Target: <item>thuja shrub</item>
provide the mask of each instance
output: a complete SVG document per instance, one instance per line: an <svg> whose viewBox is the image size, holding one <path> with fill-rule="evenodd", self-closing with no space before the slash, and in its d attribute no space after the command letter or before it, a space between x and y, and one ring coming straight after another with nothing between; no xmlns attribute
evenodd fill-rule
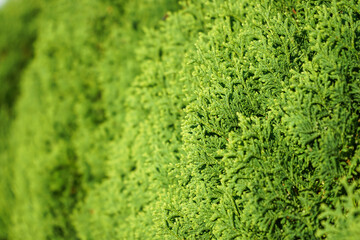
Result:
<svg viewBox="0 0 360 240"><path fill-rule="evenodd" d="M6 239L8 235L8 231L13 203L12 181L13 179L12 162L12 155L10 150L11 144L9 140L11 134L10 130L14 115L14 107L18 94L18 85L24 70L33 57L33 43L36 38L37 19L38 13L40 9L39 2L35 1L28 1L22 4L16 1L10 1L0 9L0 190L1 194L0 203L0 239Z"/></svg>
<svg viewBox="0 0 360 240"><path fill-rule="evenodd" d="M153 29L147 29L142 41L137 50L138 61L141 65L140 73L134 81L128 91L125 107L126 115L122 137L113 146L109 164L108 178L89 194L85 204L81 206L74 217L79 234L84 239L163 239L167 237L167 231L164 227L163 211L165 195L170 191L169 187L176 184L175 179L168 174L181 157L181 124L180 120L184 114L183 110L186 105L185 96L182 90L184 85L189 83L178 74L181 71L191 71L192 67L185 62L185 53L195 49L194 43L200 33L207 30L202 22L207 10L202 3L189 3L183 5L183 10L172 14L166 14L161 21L160 27Z"/></svg>
<svg viewBox="0 0 360 240"><path fill-rule="evenodd" d="M69 217L73 208L84 192L83 188L89 183L83 184L82 178L87 179L90 174L95 181L101 178L102 170L98 168L96 173L89 170L82 175L80 167L82 158L78 161L77 150L81 151L74 142L82 132L77 126L85 114L86 121L81 122L90 130L93 122L101 122L102 116L96 115L101 120L95 119L93 112L84 113L88 103L93 105L94 112L99 110L97 94L100 89L90 89L89 85L96 84L96 76L92 62L102 54L95 48L99 42L95 33L96 29L95 24L103 13L99 11L98 15L94 14L96 5L88 5L82 6L74 4L64 1L46 2L46 10L42 13L35 53L35 57L23 78L21 84L21 95L17 107L17 118L14 124L13 138L16 145L14 176L14 193L15 197L10 234L12 239L76 239ZM91 139L96 139L98 132L94 131Z"/></svg>
<svg viewBox="0 0 360 240"><path fill-rule="evenodd" d="M0 94L0 105L3 110L11 111L18 93L18 83L21 77L22 71L33 57L33 43L36 38L37 21L37 17L40 10L39 1L35 0L31 0L21 4L17 1L10 1L0 8L0 79L1 83Z"/></svg>
<svg viewBox="0 0 360 240"><path fill-rule="evenodd" d="M359 217L358 217L360 209L359 208L360 195L358 187L358 182L354 182L349 184L344 177L341 182L345 189L346 193L338 199L332 207L324 206L323 204L323 211L320 216L323 220L322 225L325 227L317 232L318 237L322 237L326 236L328 240L329 239L344 239L355 240L359 234Z"/></svg>
<svg viewBox="0 0 360 240"><path fill-rule="evenodd" d="M297 1L263 2L213 1L217 11L215 16L210 16L214 22L210 33L201 35L196 44L198 49L190 58L195 66L193 71L183 77L195 86L182 123L183 146L185 153L173 174L179 181L169 189L175 191L169 197L167 225L175 237L194 239L314 239L324 237L340 237L336 233L356 228L343 223L348 214L358 221L357 214L346 205L342 209L341 204L352 202L357 210L358 200L351 195L349 200L340 200L347 194L339 179L344 178L358 188L359 165L358 144L359 120L359 3L355 1ZM323 205L337 209L341 214L321 214Z"/></svg>
<svg viewBox="0 0 360 240"><path fill-rule="evenodd" d="M35 57L21 82L21 96L16 108L18 117L13 125L14 163L14 206L10 239L323 239L357 238L359 216L359 152L358 148L360 87L359 78L359 43L360 6L358 1L256 1L216 0L183 1L179 11L166 12L177 8L176 2L146 0L130 1L70 1L58 0L47 4L41 19Z"/></svg>
<svg viewBox="0 0 360 240"><path fill-rule="evenodd" d="M108 177L92 194L77 216L78 223L85 233L83 239L95 239L103 235L105 239L291 239L341 238L344 230L348 237L356 237L357 195L358 155L356 148L358 141L358 35L358 2L344 2L282 1L277 3L245 1L187 1L180 12L169 15L159 30L149 30L138 52L139 61L143 62L140 74L129 90L127 99L123 138L115 146ZM352 184L352 192L339 181L344 178ZM346 226L349 214L355 225ZM92 228L85 228L90 223Z"/></svg>
<svg viewBox="0 0 360 240"><path fill-rule="evenodd" d="M9 166L10 162L10 158L8 150L9 144L6 140L8 138L9 134L6 127L10 126L10 121L8 112L1 110L0 111L0 167L1 165L0 172L0 190L2 194L2 198L0 200L0 239L5 239L7 236L9 222L8 220L11 215L11 211L12 203L11 205L12 197L12 193L10 185L12 176L11 172L11 168Z"/></svg>
<svg viewBox="0 0 360 240"><path fill-rule="evenodd" d="M144 26L151 26L160 21L167 11L176 8L177 4L169 1L157 6L151 1L80 1L72 2L59 0L44 3L35 48L35 57L21 81L21 94L16 108L17 118L13 125L14 159L14 209L11 217L12 223L9 234L11 239L78 239L82 232L77 233L71 217L77 205L81 206L82 201L97 183L101 182L106 175L106 164L111 146L121 135L122 123L124 117L123 102L128 84L133 80L138 68L135 59L136 42L140 39Z"/></svg>

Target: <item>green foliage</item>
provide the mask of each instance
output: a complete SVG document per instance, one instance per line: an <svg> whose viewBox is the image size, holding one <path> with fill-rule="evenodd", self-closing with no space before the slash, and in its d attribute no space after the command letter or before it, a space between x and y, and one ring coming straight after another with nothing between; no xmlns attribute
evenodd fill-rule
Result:
<svg viewBox="0 0 360 240"><path fill-rule="evenodd" d="M320 216L321 219L323 219L322 224L325 227L317 232L318 237L325 237L328 239L341 239L354 240L358 238L359 232L359 211L360 195L358 186L359 186L358 182L353 182L350 180L347 181L352 182L350 185L344 178L341 183L342 183L346 191L346 195L341 196L335 203L333 207L330 208L324 205L323 208L323 212Z"/></svg>
<svg viewBox="0 0 360 240"><path fill-rule="evenodd" d="M36 38L37 18L38 13L40 9L38 0L33 0L22 3L15 1L10 1L5 6L0 9L0 79L1 83L0 94L0 107L9 111L10 111L18 94L18 84L22 71L27 64L33 57L33 43Z"/></svg>
<svg viewBox="0 0 360 240"><path fill-rule="evenodd" d="M18 117L13 125L14 132L12 136L17 147L15 152L14 201L14 210L12 216L13 225L9 234L11 239L77 239L77 235L82 236L81 230L77 234L71 220L71 216L76 205L82 201L90 190L104 178L110 146L120 138L124 116L123 105L126 89L136 74L138 67L135 61L135 45L141 35L142 28L153 25L160 20L166 12L174 8L176 4L169 2L157 6L151 1L113 2L91 1L79 1L75 3L60 0L44 3L39 28L39 35L36 45L36 55L21 82L21 95L17 108ZM155 10L148 13L150 6Z"/></svg>
<svg viewBox="0 0 360 240"><path fill-rule="evenodd" d="M10 239L255 239L354 239L358 236L359 174L359 142L360 87L359 83L360 7L358 1L258 1L214 0L184 1L178 6L175 1L158 0L114 1L77 1L55 0L42 3L34 58L21 80L21 94L16 107L17 118L12 124L11 140L0 146L11 146L11 151L1 151L14 158L14 164L2 170L12 182L8 199L13 199L13 212L6 212L2 202L0 215L11 217L12 223L8 230Z"/></svg>
<svg viewBox="0 0 360 240"><path fill-rule="evenodd" d="M38 1L33 0L22 3L14 1L10 1L0 9L0 177L0 190L1 194L0 203L0 239L6 239L8 234L8 230L10 223L9 219L11 218L13 196L12 183L13 176L12 163L13 157L10 150L11 145L8 139L11 134L10 130L12 121L14 117L14 104L17 98L19 81L26 66L33 57L33 43L36 38L37 19L37 15L40 10Z"/></svg>
<svg viewBox="0 0 360 240"><path fill-rule="evenodd" d="M12 191L10 186L12 177L11 160L10 154L8 150L10 144L5 140L9 137L9 133L7 129L10 125L10 119L9 112L4 110L0 107L0 177L0 190L1 194L0 203L0 239L6 239L9 225L9 219L11 215L12 203L13 198Z"/></svg>
<svg viewBox="0 0 360 240"><path fill-rule="evenodd" d="M338 180L342 176L358 178L358 158L355 153L359 128L358 73L359 14L354 11L358 6L351 2L333 2L329 4L314 4L310 2L295 2L290 5L277 6L269 2L240 4L236 1L228 1L224 4L215 3L214 9L222 13L214 18L214 26L209 33L201 36L197 42L197 51L191 59L196 65L195 70L185 77L196 84L194 98L187 107L182 130L185 154L175 175L183 188L178 196L172 197L171 213L174 232L179 238L204 239L313 239L320 225L319 217L321 204L331 204L344 193Z"/></svg>
<svg viewBox="0 0 360 240"><path fill-rule="evenodd" d="M79 228L84 232L83 239L164 239L164 230L156 228L163 225L162 213L163 209L161 198L169 191L169 185L175 183L168 174L180 157L181 147L181 130L180 121L184 106L182 88L184 80L176 73L182 69L183 54L194 47L191 43L198 32L203 29L202 24L196 22L196 17L184 10L169 16L159 29L147 31L141 45L138 50L138 57L141 64L142 73L137 77L128 92L126 102L126 115L123 136L114 146L113 154L110 160L109 179L105 180L89 197L85 204L80 210L76 217ZM190 9L204 11L199 6L191 5ZM83 221L88 218L91 221Z"/></svg>

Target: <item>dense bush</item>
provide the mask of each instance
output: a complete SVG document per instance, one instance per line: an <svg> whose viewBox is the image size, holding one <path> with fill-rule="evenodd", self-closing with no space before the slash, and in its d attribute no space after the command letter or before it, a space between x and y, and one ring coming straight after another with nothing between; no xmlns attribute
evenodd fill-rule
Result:
<svg viewBox="0 0 360 240"><path fill-rule="evenodd" d="M122 111L126 88L138 71L138 67L134 60L136 43L139 39L143 27L154 25L168 11L176 7L176 3L163 3L159 7L150 1L115 2L85 1L73 3L66 1L42 2L42 12L38 29L38 39L36 43L36 56L27 69L21 83L21 95L17 105L17 118L13 124L12 138L15 150L13 189L15 197L9 235L11 239L76 239L77 235L72 224L70 217L77 203L81 201L92 187L105 177L105 163L108 157L108 150L113 141L120 137L124 112Z"/></svg>
<svg viewBox="0 0 360 240"><path fill-rule="evenodd" d="M16 119L2 117L12 129L1 136L2 156L3 174L1 188L7 192L0 206L2 237L12 239L298 239L357 239L359 223L359 142L360 84L359 80L360 8L358 1L256 1L216 0L184 1L179 5L174 1L159 0L113 1L78 1L54 0L40 3L41 13L35 25L36 34L35 56L21 78L19 98L16 105ZM1 92L1 96L16 96L6 89ZM17 65L8 68L16 73ZM10 81L0 77L1 83Z"/></svg>
<svg viewBox="0 0 360 240"><path fill-rule="evenodd" d="M9 140L11 124L14 117L14 104L18 95L18 89L19 81L22 75L23 70L33 57L33 43L36 38L37 16L40 9L37 0L31 0L23 3L15 2L9 2L0 12L0 177L0 190L1 194L0 203L0 239L5 239L7 235L12 208L13 192L11 185L13 178L13 171L12 167L13 159L11 151L9 149L11 145Z"/></svg>

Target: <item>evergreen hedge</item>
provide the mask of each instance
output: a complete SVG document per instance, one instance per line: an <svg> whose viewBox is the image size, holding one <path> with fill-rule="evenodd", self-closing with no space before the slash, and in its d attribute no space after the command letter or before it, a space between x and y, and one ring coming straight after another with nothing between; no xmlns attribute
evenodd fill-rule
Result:
<svg viewBox="0 0 360 240"><path fill-rule="evenodd" d="M5 193L0 203L0 237L4 239L273 239L357 239L359 231L359 180L360 150L356 147L359 143L360 109L359 53L360 47L360 4L357 0L298 1L201 0L180 2L167 0L106 0L80 1L53 0L34 2L28 5L19 5L33 21L27 32L23 30L28 18L9 14L10 4L1 11L1 16L23 26L13 29L30 49L33 43L35 54L13 62L9 57L0 60L9 66L6 75L15 72L20 80L20 94L14 109L1 116L1 191ZM14 86L1 89L1 107L9 102L15 102ZM16 84L13 78L0 76L1 84ZM11 49L4 44L12 41L5 37L0 49ZM8 32L9 24L0 25L0 31ZM13 48L14 57L22 54L20 48ZM24 72L19 71L30 61Z"/></svg>
<svg viewBox="0 0 360 240"><path fill-rule="evenodd" d="M26 67L33 57L33 43L36 38L37 17L39 12L39 5L37 0L32 0L21 3L16 1L10 2L0 10L0 177L0 190L1 194L0 201L0 239L6 239L9 226L9 220L12 214L13 198L13 190L11 186L13 179L13 157L12 153L9 149L11 145L9 138L11 135L11 124L15 114L14 107L19 90L19 84L23 71Z"/></svg>

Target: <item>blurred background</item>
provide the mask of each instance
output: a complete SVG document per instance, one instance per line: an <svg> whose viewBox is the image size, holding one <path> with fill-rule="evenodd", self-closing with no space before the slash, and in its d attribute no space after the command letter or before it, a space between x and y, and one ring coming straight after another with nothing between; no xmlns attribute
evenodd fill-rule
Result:
<svg viewBox="0 0 360 240"><path fill-rule="evenodd" d="M0 0L0 7L7 1L5 0Z"/></svg>

